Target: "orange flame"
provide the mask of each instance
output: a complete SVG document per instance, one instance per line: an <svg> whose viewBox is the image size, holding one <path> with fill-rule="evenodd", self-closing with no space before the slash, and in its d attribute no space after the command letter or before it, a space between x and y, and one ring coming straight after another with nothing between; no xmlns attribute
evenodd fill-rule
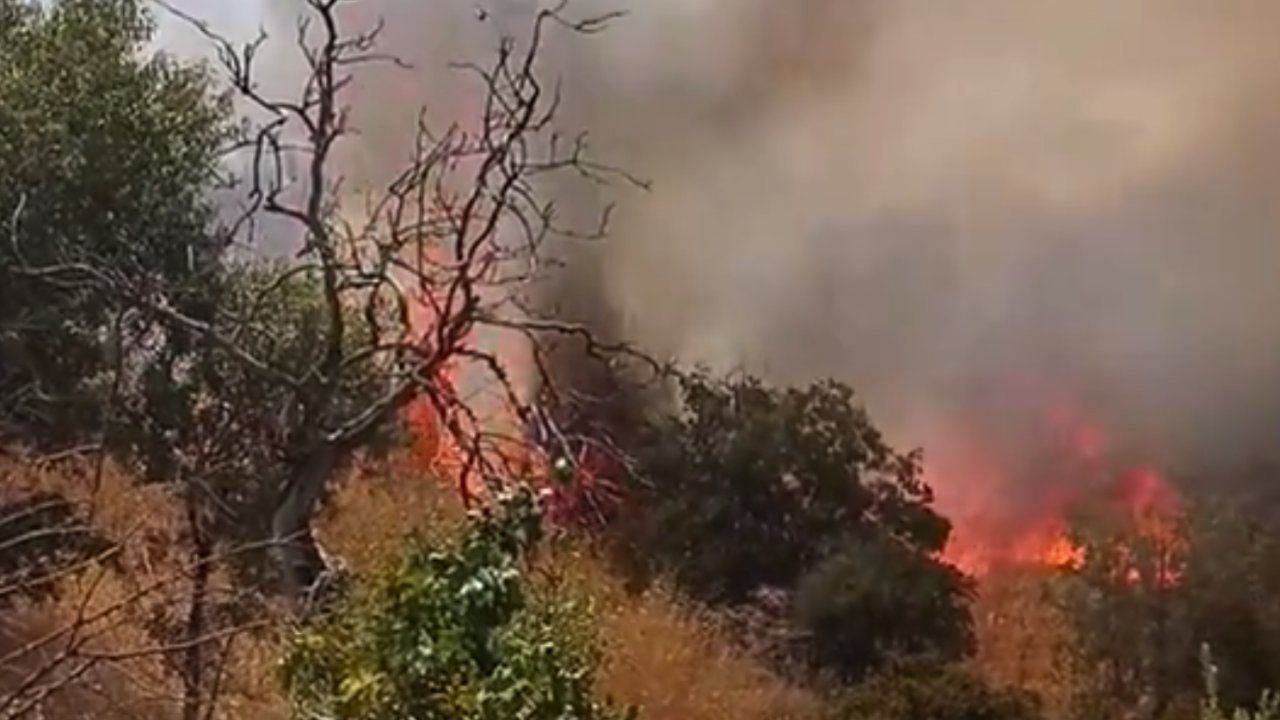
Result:
<svg viewBox="0 0 1280 720"><path fill-rule="evenodd" d="M593 525L604 519L621 500L621 488L613 479L618 472L608 452L588 443L581 443L561 462L567 462L569 472L556 467L548 450L524 439L525 423L522 410L507 395L507 387L500 393L504 398L487 418L478 420L458 407L463 401L457 392L459 364L455 362L444 364L434 379L436 395L447 399L443 409L425 394L412 400L403 416L412 433L412 451L420 467L440 481L454 485L467 503L483 498L488 489L478 469L498 469L503 479L527 483L541 491L547 518L555 527ZM424 291L414 316L414 325L424 339L439 320L440 302ZM518 369L524 349L500 344L493 352L508 370ZM475 438L484 435L482 444L460 446L459 436Z"/></svg>
<svg viewBox="0 0 1280 720"><path fill-rule="evenodd" d="M1038 559L1048 566L1059 569L1077 569L1082 566L1085 560L1084 549L1074 544L1066 535L1058 535Z"/></svg>
<svg viewBox="0 0 1280 720"><path fill-rule="evenodd" d="M983 576L998 566L1032 566L1071 571L1082 569L1089 560L1086 549L1074 542L1068 531L1067 512L1101 493L1111 513L1121 518L1135 534L1161 549L1157 582L1170 584L1178 579L1172 556L1178 549L1176 519L1181 505L1177 494L1156 468L1142 467L1116 472L1109 435L1070 403L1056 403L1041 415L1050 450L1045 467L1038 469L1037 494L1031 498L1010 497L1019 474L999 463L999 455L986 449L971 435L957 435L939 462L926 466L926 478L939 492L941 506L955 521L955 532L943 558L972 575ZM1125 550L1130 574L1136 573L1132 550Z"/></svg>

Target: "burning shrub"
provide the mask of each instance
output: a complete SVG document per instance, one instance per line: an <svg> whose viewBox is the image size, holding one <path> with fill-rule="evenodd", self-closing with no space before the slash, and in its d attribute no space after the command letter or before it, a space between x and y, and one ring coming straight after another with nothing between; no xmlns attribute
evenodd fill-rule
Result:
<svg viewBox="0 0 1280 720"><path fill-rule="evenodd" d="M983 578L982 631L984 673L997 681L1036 689L1054 717L1122 717L1128 713L1167 719L1200 717L1205 696L1196 653L1203 642L1214 647L1215 676L1209 697L1215 707L1205 717L1230 717L1232 712L1259 710L1259 697L1280 682L1279 647L1280 590L1274 505L1259 495L1235 491L1227 497L1211 498L1202 492L1185 495L1179 506L1147 507L1129 494L1093 496L1073 514L1068 539L1078 558L1077 563L1003 566Z"/></svg>
<svg viewBox="0 0 1280 720"><path fill-rule="evenodd" d="M1144 717L1164 717L1184 693L1195 689L1193 639L1187 622L1190 598L1179 581L1184 545L1181 537L1163 531L1155 533L1142 517L1133 515L1125 507L1106 506L1079 515L1072 532L1073 544L1081 549L1081 563L1064 569L1056 584L1057 597L1071 623L1076 644L1069 660L1082 685L1073 703L1076 715L1083 717L1113 716L1123 709L1138 709Z"/></svg>
<svg viewBox="0 0 1280 720"><path fill-rule="evenodd" d="M522 572L521 559L537 539L540 521L531 493L519 493L503 502L496 514L474 519L454 548L436 549L425 543L414 544L399 567L338 613L297 633L283 666L284 683L296 707L306 716L382 720L405 718L548 720L569 717L582 719L627 717L593 698L594 673L598 662L587 609L567 597L532 597Z"/></svg>

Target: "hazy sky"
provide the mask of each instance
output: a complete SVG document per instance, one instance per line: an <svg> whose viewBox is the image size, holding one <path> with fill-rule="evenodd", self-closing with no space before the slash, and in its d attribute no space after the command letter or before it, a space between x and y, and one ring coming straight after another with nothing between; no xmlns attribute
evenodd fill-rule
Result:
<svg viewBox="0 0 1280 720"><path fill-rule="evenodd" d="M230 36L241 39L251 38L263 21L261 14L264 0L171 0L170 5L205 19L218 30ZM185 22L177 20L162 8L152 5L159 23L157 43L168 49L174 49L185 54L200 53L206 46Z"/></svg>

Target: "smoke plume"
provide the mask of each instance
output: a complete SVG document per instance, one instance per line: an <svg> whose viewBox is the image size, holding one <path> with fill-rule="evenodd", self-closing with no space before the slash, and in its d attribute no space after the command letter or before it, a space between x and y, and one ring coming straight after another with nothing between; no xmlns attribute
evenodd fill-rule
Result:
<svg viewBox="0 0 1280 720"><path fill-rule="evenodd" d="M609 307L612 329L663 355L749 369L783 383L830 376L852 383L898 445L925 447L942 500L957 508L973 497L1036 495L1034 473L1019 473L1016 486L969 487L945 470L989 455L1001 466L1035 467L1040 412L1066 403L1100 419L1127 448L1177 470L1265 453L1280 412L1280 46L1274 40L1280 6L1268 0L717 0L578 0L576 13L624 7L631 13L600 37L552 37L547 69L565 76L565 125L590 129L596 155L654 182L648 193L619 188L571 200L580 207L618 200L611 242L583 255L568 287L581 308ZM365 0L354 14L387 17L386 48L416 63L419 74L370 74L356 91L364 134L349 157L356 175L394 168L419 103L445 115L472 100L460 78L444 69L448 61L486 59L499 29L519 30L535 1ZM289 17L288 3L278 2L271 20Z"/></svg>

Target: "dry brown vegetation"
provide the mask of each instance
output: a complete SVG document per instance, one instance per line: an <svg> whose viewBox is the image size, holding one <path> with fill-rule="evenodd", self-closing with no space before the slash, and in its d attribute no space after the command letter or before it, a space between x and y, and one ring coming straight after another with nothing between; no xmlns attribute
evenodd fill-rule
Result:
<svg viewBox="0 0 1280 720"><path fill-rule="evenodd" d="M162 493L135 486L119 469L105 468L94 493L95 466L88 464L43 469L30 462L9 459L0 468L0 501L43 490L64 492L121 544L119 571L94 566L64 580L57 600L25 605L0 619L0 657L7 658L0 676L0 696L54 652L19 652L22 647L72 623L83 607L101 610L119 604L83 652L103 653L102 659L43 703L44 718L162 719L177 716L182 688L143 628L144 609L182 605L179 586L130 603L126 602L143 584L181 577L181 559L172 552L179 527L172 503ZM737 647L714 619L661 585L635 595L596 553L576 548L558 548L543 561L542 572L566 580L592 598L598 610L604 658L600 679L602 692L639 709L642 717L653 720L778 720L818 718L820 698L775 675ZM325 540L358 572L375 571L396 557L404 539L413 532L446 535L464 517L458 497L436 484L402 458L351 471L331 500L320 527ZM274 668L279 648L277 633L269 631L235 636L228 655L216 718L271 720L288 716L275 681Z"/></svg>
<svg viewBox="0 0 1280 720"><path fill-rule="evenodd" d="M1027 689L1039 696L1049 717L1065 717L1081 681L1072 671L1070 661L1074 639L1070 621L1062 609L1052 602L1048 580L1052 570L1036 566L998 569L983 578L973 609L979 650L973 662L980 675L995 686Z"/></svg>
<svg viewBox="0 0 1280 720"><path fill-rule="evenodd" d="M640 594L629 593L620 577L609 571L607 564L589 550L569 550L557 556L553 565L597 602L606 661L601 674L602 691L624 704L638 706L643 717L655 720L751 718L785 720L819 717L820 698L788 683L736 647L720 623L660 583Z"/></svg>
<svg viewBox="0 0 1280 720"><path fill-rule="evenodd" d="M54 667L53 680L72 678L40 705L44 718L164 719L179 716L182 696L181 680L145 628L149 613L182 610L184 569L177 541L183 525L173 502L160 487L140 487L121 469L81 460L49 466L23 458L0 460L0 503L42 492L62 493L119 545L114 564L95 562L59 580L55 600L23 603L0 615L0 698L42 666ZM823 717L825 697L780 675L734 642L725 620L693 603L661 581L637 593L600 553L579 542L556 542L541 555L535 576L560 582L590 598L596 609L604 661L599 674L600 691L622 704L635 706L647 720L805 720ZM1084 687L1080 669L1070 662L1075 641L1069 620L1054 602L1044 568L995 570L983 579L973 608L980 649L971 667L992 686L1026 688L1041 697L1046 717L1063 717ZM383 461L366 462L347 473L326 506L318 531L357 574L377 573L397 558L410 534L444 538L455 532L465 515L459 496L418 468L412 455L402 454ZM282 647L278 625L236 635L217 647L226 654L215 719L282 720L290 715L276 681L275 668ZM86 639L70 657L58 658L64 646L58 634L85 617L96 617L85 629ZM84 657L95 660L81 673L76 670ZM220 589L230 592L230 580L221 578Z"/></svg>
<svg viewBox="0 0 1280 720"><path fill-rule="evenodd" d="M52 598L19 602L0 617L0 699L6 699L24 684L49 690L34 703L18 702L0 713L0 717L33 715L51 718L166 718L176 716L181 700L181 686L171 668L177 649L158 645L146 628L149 621L182 609L187 567L177 549L181 525L175 505L160 487L138 487L121 469L85 460L49 466L13 457L0 463L0 504L42 492L60 493L76 506L82 520L91 521L114 545L113 549L70 571L56 581ZM284 715L269 675L260 672L273 654L275 643L265 626L257 627L205 640L221 657L221 717L274 718ZM215 577L215 592L235 592L226 577Z"/></svg>

